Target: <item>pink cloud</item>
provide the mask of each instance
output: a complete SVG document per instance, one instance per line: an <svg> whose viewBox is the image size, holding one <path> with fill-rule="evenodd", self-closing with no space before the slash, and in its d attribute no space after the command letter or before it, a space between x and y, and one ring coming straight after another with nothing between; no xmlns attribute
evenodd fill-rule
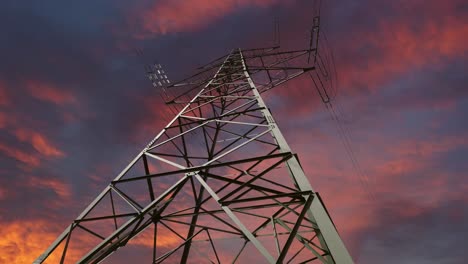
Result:
<svg viewBox="0 0 468 264"><path fill-rule="evenodd" d="M413 10L425 15L416 22L412 13L399 12L403 5L397 4L391 7L396 11L404 15L388 19L382 19L377 22L375 30L358 29L349 33L349 41L338 47L339 53L356 54L364 48L369 55L363 62L362 58L352 56L341 60L339 65L340 73L340 83L347 88L359 88L367 84L370 90L374 90L394 78L411 70L428 66L432 68L444 66L444 60L461 56L466 57L468 48L465 44L465 39L468 32L468 20L466 16L457 16L457 1L450 1L442 3L438 1L426 1L422 3L408 3L408 9Z"/></svg>
<svg viewBox="0 0 468 264"><path fill-rule="evenodd" d="M137 16L141 18L141 33L139 37L144 37L152 35L163 34L178 32L185 32L198 30L221 19L221 18L232 14L239 9L250 7L257 7L264 8L280 1L276 0L224 0L222 1L210 0L188 1L180 0L165 0L161 1L155 1L150 7L146 9Z"/></svg>
<svg viewBox="0 0 468 264"><path fill-rule="evenodd" d="M7 115L5 113L1 112L0 113L0 129L6 127L6 126L8 122Z"/></svg>
<svg viewBox="0 0 468 264"><path fill-rule="evenodd" d="M37 81L28 81L26 84L28 90L31 96L42 101L52 103L56 105L63 106L67 104L77 104L77 99L74 94L66 90L57 87L51 84Z"/></svg>
<svg viewBox="0 0 468 264"><path fill-rule="evenodd" d="M15 135L21 142L30 142L34 149L35 149L40 153L48 157L60 158L65 156L64 152L59 149L55 147L53 143L43 135L38 132L30 130L24 129L18 129L15 131Z"/></svg>
<svg viewBox="0 0 468 264"><path fill-rule="evenodd" d="M403 155L407 156L412 155L420 157L428 157L435 154L449 151L457 148L464 147L468 146L468 140L464 138L452 136L453 137L439 137L424 141L423 140L417 141L412 140L408 141L403 141L397 145L391 146L390 151L396 155L403 156Z"/></svg>
<svg viewBox="0 0 468 264"><path fill-rule="evenodd" d="M68 199L71 197L72 193L69 185L57 179L48 178L40 177L29 177L28 182L29 187L32 188L39 188L52 189L57 195L60 199Z"/></svg>
<svg viewBox="0 0 468 264"><path fill-rule="evenodd" d="M17 160L23 163L32 167L36 167L40 165L40 159L34 155L12 147L8 146L4 144L0 143L0 151L4 153L5 155Z"/></svg>

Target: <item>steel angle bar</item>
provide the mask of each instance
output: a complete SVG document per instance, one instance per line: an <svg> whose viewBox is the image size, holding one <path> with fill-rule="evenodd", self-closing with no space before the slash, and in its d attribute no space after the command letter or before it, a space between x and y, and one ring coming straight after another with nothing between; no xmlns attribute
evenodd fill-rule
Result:
<svg viewBox="0 0 468 264"><path fill-rule="evenodd" d="M274 236L274 232L272 233L268 233L256 234L257 237L270 237ZM302 230L297 232L298 234L315 233L315 231L313 230ZM278 237L279 236L282 236L291 234L291 232L287 231L283 231L285 232L277 232ZM271 222L271 219L268 220Z"/></svg>
<svg viewBox="0 0 468 264"><path fill-rule="evenodd" d="M165 260L165 259L171 255L180 248L190 241L200 233L204 230L202 229L198 231L198 232L191 236L182 243L172 250L161 256L155 260L155 263L160 263Z"/></svg>
<svg viewBox="0 0 468 264"><path fill-rule="evenodd" d="M273 217L271 217L270 220L273 228L274 234L275 243L277 251L278 256L280 256L281 253L279 240L278 235L276 228L276 224Z"/></svg>
<svg viewBox="0 0 468 264"><path fill-rule="evenodd" d="M220 232L236 235L242 235L242 233L240 232L229 231L229 230L217 228L215 227L203 225L197 224L196 224L193 226L207 229L211 229ZM175 220L176 219L166 218L162 217L161 220L162 220L175 223L178 224L184 225L191 226L191 224L186 222Z"/></svg>
<svg viewBox="0 0 468 264"><path fill-rule="evenodd" d="M234 108L229 110L222 115L221 117L224 117L232 113L233 112L237 111L237 110L250 104L252 104L252 106L250 106L246 109L243 110L245 111L240 111L243 113L247 110L254 106L256 102L256 99L252 99ZM257 109L254 110L258 111L257 110Z"/></svg>
<svg viewBox="0 0 468 264"><path fill-rule="evenodd" d="M307 243L308 240L303 238L303 237L296 233L294 235L298 240L300 242L310 251L318 258L324 263L327 264L327 263L331 264L334 262L330 262L323 257L325 256L323 256ZM291 232L292 229L287 225L280 219L276 219L276 222L282 226L282 227Z"/></svg>
<svg viewBox="0 0 468 264"><path fill-rule="evenodd" d="M313 229L317 229L317 226L310 226L303 224L301 224L301 228L302 227ZM294 224L296 223L286 220L282 219L283 221L284 222L290 224ZM311 222L305 217L304 216L304 220L305 220L309 223Z"/></svg>
<svg viewBox="0 0 468 264"><path fill-rule="evenodd" d="M299 212L298 214L295 210L301 205L299 205L293 208L290 208L284 204L285 203L279 201L275 199L272 199L276 202L281 206L289 212L286 212L277 218L281 218L289 214L290 213L292 213L298 216L299 216ZM317 224L313 222L309 219L306 217L303 218L308 222L312 224L312 227L310 228L314 228L318 229L318 228ZM308 194L303 194L303 196L306 196ZM304 200L299 200L302 202L304 202ZM259 192L264 192L260 190L259 190ZM308 226L303 226L306 227ZM306 193L305 191L304 193Z"/></svg>
<svg viewBox="0 0 468 264"><path fill-rule="evenodd" d="M264 70L268 71L273 70L294 70L309 71L315 69L315 67L289 67L285 66L281 67L258 66L249 66L249 70L254 70L252 71L259 70Z"/></svg>
<svg viewBox="0 0 468 264"><path fill-rule="evenodd" d="M82 263L87 261L92 258L93 255L97 253L101 250L115 238L121 234L134 223L139 220L138 217L134 217L123 224L116 230L104 240L93 249L91 250L77 262ZM143 215L147 213L155 206L167 196L185 183L189 179L185 176L164 192L142 210L141 209L140 215Z"/></svg>
<svg viewBox="0 0 468 264"><path fill-rule="evenodd" d="M238 184L239 185L243 185L245 182L232 179L224 177L210 173L200 171L196 173L198 173L209 178L215 179L223 181L230 183ZM272 193L275 193L279 195L281 194L281 192L273 189L257 185L252 184L248 184L245 186L248 186L252 188L253 189L260 190ZM222 204L227 203L226 205L227 205L233 202L226 201L225 203L223 200Z"/></svg>
<svg viewBox="0 0 468 264"><path fill-rule="evenodd" d="M183 112L182 114L185 114L201 108L202 107L206 105L208 105L217 100L217 98L210 100L202 103L198 102L197 101L198 105L192 108L190 108Z"/></svg>
<svg viewBox="0 0 468 264"><path fill-rule="evenodd" d="M275 263L275 260L268 251L236 216L234 214L229 207L220 205L223 210L228 216L239 228L242 232L252 243L267 260L270 263ZM196 173L193 175L200 183L216 201L219 201L219 198L215 192L211 188L202 178L199 174Z"/></svg>
<svg viewBox="0 0 468 264"><path fill-rule="evenodd" d="M180 169L186 169L186 167L171 161L163 158L159 156L153 154L149 152L147 152L144 154L150 157L158 160L170 165L176 167Z"/></svg>
<svg viewBox="0 0 468 264"><path fill-rule="evenodd" d="M141 176L125 179L114 181L111 183L115 184L133 181L143 180L144 179L170 175L177 174L182 174L204 170L214 168L239 164L252 162L255 161L259 161L267 159L271 159L280 158L292 155L291 153L286 152L282 153L278 153L264 156L259 156L250 158L231 161L211 164L204 165L200 166L196 166L179 170L160 173Z"/></svg>
<svg viewBox="0 0 468 264"><path fill-rule="evenodd" d="M259 127L252 127L242 135L240 135L234 140L216 152L215 155L217 155L220 153L221 153L235 144L242 139L247 139L249 140L258 135L258 133L257 133L252 137L248 137L246 136L258 128ZM259 142L263 144L268 144L268 142L261 140L257 138L253 141ZM227 130L220 128L219 127L220 131L227 131ZM259 124L262 124L267 121L266 120L261 120L263 121ZM276 147L276 145L272 145L272 146Z"/></svg>
<svg viewBox="0 0 468 264"><path fill-rule="evenodd" d="M286 161L292 157L293 156L292 154L284 157L283 158L272 165L259 174L253 177L244 183L234 190L225 195L221 200L223 202L230 197L246 186L250 184L267 173L280 164Z"/></svg>
<svg viewBox="0 0 468 264"><path fill-rule="evenodd" d="M226 96L228 96L234 94L238 94L241 92L245 93L241 96L246 96L244 95L251 91L251 88L247 85L249 84L244 84L246 85L239 86L234 89L233 89L228 93L225 95L219 95L214 98L211 99L200 105L203 106L207 104L212 103L219 99L219 98L223 98ZM249 98L241 98L247 100L249 99L254 102L256 101L256 97L255 99ZM246 88L247 86L247 90Z"/></svg>
<svg viewBox="0 0 468 264"><path fill-rule="evenodd" d="M204 166L208 165L214 162L231 153L253 141L258 138L271 131L271 128L270 128L265 131L254 137L249 140L246 141L231 149L217 156L204 164Z"/></svg>
<svg viewBox="0 0 468 264"><path fill-rule="evenodd" d="M249 241L250 240L245 240L244 244L243 245L239 251L236 255L232 262L232 264L236 263L237 260L247 245Z"/></svg>
<svg viewBox="0 0 468 264"><path fill-rule="evenodd" d="M108 185L95 199L94 201L90 203L86 209L77 217L77 220L79 220L87 216L87 215L104 197L107 193L111 191L111 185ZM121 172L114 180L118 180L122 178L137 162L142 156L144 152L145 151L141 151Z"/></svg>
<svg viewBox="0 0 468 264"><path fill-rule="evenodd" d="M208 121L185 131L179 134L161 142L149 148L147 148L146 153L148 153L147 151L154 149L163 145L180 137L197 129L201 127L211 121Z"/></svg>
<svg viewBox="0 0 468 264"><path fill-rule="evenodd" d="M217 120L219 119L215 120L216 122L221 123L226 123L242 125L254 126L261 127L267 127L270 125L266 124L253 123L241 122L235 121L221 120Z"/></svg>
<svg viewBox="0 0 468 264"><path fill-rule="evenodd" d="M288 260L287 264L291 263L303 250L304 249L306 248L304 244L292 257ZM311 243L317 236L317 234L315 234L311 239L307 240L307 243ZM312 261L319 258L315 257L314 258L309 261Z"/></svg>
<svg viewBox="0 0 468 264"><path fill-rule="evenodd" d="M276 45L274 46L268 47L254 48L246 49L244 50L248 52L263 51L267 52L278 49L280 48L280 45Z"/></svg>
<svg viewBox="0 0 468 264"><path fill-rule="evenodd" d="M233 137L222 139L216 141L217 143L221 143L231 141L236 140L240 138L247 138L249 139L250 137L258 135L259 134L248 134L244 136L242 135L237 134L236 137ZM234 132L233 134L235 134Z"/></svg>
<svg viewBox="0 0 468 264"><path fill-rule="evenodd" d="M210 121L212 121L216 120L220 118L223 118L231 116L235 116L234 118L238 117L237 116L242 114L246 112L252 112L262 110L261 108L254 108L256 109L244 110L242 112L238 112L226 113L221 116L217 116L209 118L206 118L204 123L205 123L204 125ZM170 127L169 128L169 129L176 128L183 126L188 126L192 124L198 124L201 122L199 121L195 121L187 123L184 124L174 125Z"/></svg>
<svg viewBox="0 0 468 264"><path fill-rule="evenodd" d="M103 240L106 238L89 229L79 224L75 225L79 228L80 228L89 233Z"/></svg>
<svg viewBox="0 0 468 264"><path fill-rule="evenodd" d="M218 264L220 264L221 263L219 257L212 239L210 234L208 230L209 229L205 229L205 231L206 231L211 245L216 257Z"/></svg>
<svg viewBox="0 0 468 264"><path fill-rule="evenodd" d="M60 262L60 264L62 264L64 263L67 251L71 236L72 233L75 227L75 224L71 224L73 225L70 225L70 228L68 232L67 237L62 254Z"/></svg>
<svg viewBox="0 0 468 264"><path fill-rule="evenodd" d="M296 53L288 53L293 55L290 56L285 58L283 58L277 59L277 60L265 66L270 67L271 67L282 64L287 63L287 62L308 54L308 52L306 51L295 54ZM246 65L251 66L253 66L248 64L250 62L247 60L245 60ZM261 70L257 70L257 71L251 73L254 74L260 71ZM275 54L275 56L284 54L286 53L281 53L283 54ZM262 61L264 57L262 57Z"/></svg>
<svg viewBox="0 0 468 264"><path fill-rule="evenodd" d="M157 222L165 227L174 234L183 240L185 240L185 238L172 228L166 224L164 223L162 219L159 219L161 220Z"/></svg>
<svg viewBox="0 0 468 264"><path fill-rule="evenodd" d="M276 87L297 77L298 77L303 74L307 72L305 71L300 71L300 72L290 75L288 78L282 79L276 83L271 83L273 84L267 85L268 86L272 85L266 89L263 89L259 92L262 93L263 93ZM263 88L267 86L265 86L261 87Z"/></svg>
<svg viewBox="0 0 468 264"><path fill-rule="evenodd" d="M99 217L87 218L79 220L76 220L73 222L78 223L93 221L101 220L112 219L123 217L135 216L139 214L137 213L129 213L125 214L118 214L110 216L103 216Z"/></svg>
<svg viewBox="0 0 468 264"><path fill-rule="evenodd" d="M196 99L203 91L205 89L201 89L198 93L199 94L195 95L189 103L169 122L164 129L159 132L150 142L142 152L144 152L150 147L154 144L154 142L160 138L172 125L186 110Z"/></svg>
<svg viewBox="0 0 468 264"><path fill-rule="evenodd" d="M288 197L295 199L297 199L303 201L303 196L305 195L309 195L311 194L310 190L305 192L289 193L284 193L273 195L264 196L241 199L237 199L229 201L225 201L219 202L224 206L225 206L237 203L243 203L255 201L271 199L275 199L279 198ZM254 186L254 190L255 188L257 186Z"/></svg>
<svg viewBox="0 0 468 264"><path fill-rule="evenodd" d="M216 73L204 87L206 87L205 88L209 86L219 73L222 67L220 67ZM172 101L176 100L176 99L188 94L189 93L199 87L197 87L190 89L190 90L183 93L184 94L179 95L173 99L172 100ZM199 75L203 73L203 72L200 72L190 77L183 80L184 81L189 80L189 79ZM223 63L223 65L226 63L230 56L231 56L232 52L226 58ZM199 93L199 94L203 92L203 88ZM203 71L205 72L207 71ZM170 103L169 101L168 103Z"/></svg>
<svg viewBox="0 0 468 264"><path fill-rule="evenodd" d="M188 210L192 210L196 207L193 206L188 208L180 210L179 210L163 216L161 216L161 219L170 217L170 216L179 214L183 212L190 211Z"/></svg>
<svg viewBox="0 0 468 264"><path fill-rule="evenodd" d="M284 245L280 255L278 258L277 263L282 263L284 260L295 237L303 219L304 219L305 215L309 208L311 204L314 197L313 196L310 192L306 201L304 205L304 207L295 223L294 227L290 231L291 233L288 238Z"/></svg>
<svg viewBox="0 0 468 264"><path fill-rule="evenodd" d="M234 212L236 212L247 215L258 217L258 218L269 219L269 217L264 216L250 212L249 212L242 210L232 209L232 208L230 209Z"/></svg>
<svg viewBox="0 0 468 264"><path fill-rule="evenodd" d="M299 201L295 201L293 200L289 202L285 202L281 205L277 203L270 203L258 205L243 206L237 207L232 207L231 210L250 210L268 208L283 206L280 208L284 208L284 206L293 205L299 205L299 206L303 204L303 202ZM201 215L204 214L208 214L213 215L221 213L225 213L224 210L219 209L221 210L212 210L198 213ZM165 216L167 218L175 218L186 217L194 214L192 213L188 213L184 214L179 214L175 215Z"/></svg>
<svg viewBox="0 0 468 264"><path fill-rule="evenodd" d="M245 55L244 58L247 59L252 59L261 57L278 56L276 55L291 54L300 53L303 55L308 54L310 50L309 49L305 49L303 50L299 50L283 51L271 53L262 54L254 55ZM244 52L249 50L242 50Z"/></svg>
<svg viewBox="0 0 468 264"><path fill-rule="evenodd" d="M192 120L193 119L203 121L207 119L205 118L204 118L193 116L182 115L179 117Z"/></svg>
<svg viewBox="0 0 468 264"><path fill-rule="evenodd" d="M202 207L200 207L200 211L201 210L205 213L213 217L222 223L236 231L240 234L242 233L242 230L221 218L216 215L216 213L225 213L225 211L221 209L219 210L215 210L216 212L211 211L207 210Z"/></svg>
<svg viewBox="0 0 468 264"><path fill-rule="evenodd" d="M173 157L178 158L184 158L184 156L180 155L171 154L167 153L157 152L152 151L148 153L150 153L159 156ZM205 160L209 158L207 157L195 156L191 155L187 155L187 158L192 159L198 159ZM146 174L149 175L150 175L150 173Z"/></svg>
<svg viewBox="0 0 468 264"><path fill-rule="evenodd" d="M296 189L294 189L285 185L279 183L268 179L263 178L259 178L259 180L261 180L277 186L294 192L298 190ZM245 173L250 176L254 177L256 176L251 174L247 172Z"/></svg>
<svg viewBox="0 0 468 264"><path fill-rule="evenodd" d="M203 93L207 86L208 87L210 85L214 78L216 78L217 74L220 72L221 68L220 67L212 79L206 84L204 88L199 91L191 100L168 124L147 146L142 152L145 152L156 140L160 138L160 137L167 129L171 127L174 122L183 114L198 97L199 96ZM226 60L228 59L230 55L226 58ZM142 153L139 154L142 155Z"/></svg>
<svg viewBox="0 0 468 264"><path fill-rule="evenodd" d="M255 100L256 98L253 96L242 96L226 95L222 95L220 96L201 96L198 98L225 98L242 99L251 99Z"/></svg>
<svg viewBox="0 0 468 264"><path fill-rule="evenodd" d="M140 213L143 207L140 205L119 189L113 185L110 187L125 201L138 213Z"/></svg>

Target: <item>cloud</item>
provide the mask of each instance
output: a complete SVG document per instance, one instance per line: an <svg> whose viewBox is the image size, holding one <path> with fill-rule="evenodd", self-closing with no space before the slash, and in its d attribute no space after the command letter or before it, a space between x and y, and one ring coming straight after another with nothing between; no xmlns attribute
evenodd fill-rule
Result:
<svg viewBox="0 0 468 264"><path fill-rule="evenodd" d="M403 141L391 147L390 151L399 156L407 156L411 155L415 157L429 157L434 154L447 152L454 149L459 148L466 148L468 145L468 140L464 138L460 137L450 136L440 136L437 138L432 138L425 141L420 139L419 141L413 140Z"/></svg>
<svg viewBox="0 0 468 264"><path fill-rule="evenodd" d="M31 263L44 252L45 248L52 243L60 232L61 224L59 224L52 219L29 219L27 220L20 220L12 222L4 222L0 221L2 227L0 230L0 250L2 253L0 256L0 263L9 263L16 264ZM77 229L73 234L76 239L70 244L67 253L65 263L76 262L83 254L87 249L87 243L94 240ZM46 263L60 263L61 255L63 251L63 246L64 242L62 242L53 254L48 257Z"/></svg>
<svg viewBox="0 0 468 264"><path fill-rule="evenodd" d="M0 151L4 153L3 154L32 167L36 167L40 165L40 159L34 155L4 144L0 143Z"/></svg>
<svg viewBox="0 0 468 264"><path fill-rule="evenodd" d="M426 67L439 69L447 65L447 61L461 56L466 58L468 49L464 42L465 37L468 33L468 25L466 16L457 12L459 1L449 1L442 4L438 1L429 1L414 3L401 2L393 2L387 7L394 16L382 16L372 21L374 24L357 27L339 37L350 41L338 43L336 55L344 54L339 60L340 82L345 88L360 89L365 88L371 91L381 88L385 84L404 74L409 74L418 69Z"/></svg>
<svg viewBox="0 0 468 264"><path fill-rule="evenodd" d="M35 81L27 81L26 85L29 92L31 96L39 100L61 106L64 106L68 104L77 104L77 99L74 94L66 90L57 87L51 84L43 82Z"/></svg>
<svg viewBox="0 0 468 264"><path fill-rule="evenodd" d="M23 142L30 142L33 147L36 150L40 153L48 157L60 158L65 156L64 152L60 150L43 135L38 132L30 130L20 128L15 131L15 135L17 139Z"/></svg>
<svg viewBox="0 0 468 264"><path fill-rule="evenodd" d="M6 127L7 124L9 120L8 119L6 114L2 112L0 112L0 129Z"/></svg>
<svg viewBox="0 0 468 264"><path fill-rule="evenodd" d="M369 229L360 254L359 263L435 263L442 263L459 264L464 263L467 256L464 244L464 236L459 234L466 234L468 228L463 223L467 221L466 206L466 202L459 200L446 200L435 206L422 206L406 200L398 200L385 204L381 204L381 208L376 214L373 220L376 224L374 228ZM446 252L451 252L448 256Z"/></svg>
<svg viewBox="0 0 468 264"><path fill-rule="evenodd" d="M394 1L387 3L354 2L367 15L361 16L353 10L345 10L352 18L335 17L349 25L338 30L337 41L332 41L339 69L341 93L352 96L346 97L347 103L359 99L349 112L355 114L357 107L374 103L369 109L391 102L387 115L380 115L370 130L359 127L358 133L365 136L356 145L362 167L369 169L378 200L370 202L356 178L340 143L329 128L330 120L321 110L320 102L309 81L304 78L272 92L280 96L271 99L279 101L280 111L273 106L273 112L289 142L294 144L314 188L321 193L334 220L352 252L361 252L363 263L380 263L388 256L387 262L399 262L393 257L403 255L409 258L421 253L407 249L414 245L424 245L434 251L442 245L426 243L434 238L419 236L417 224L431 222L435 214L441 213L448 218L459 218L460 210L442 210L441 201L468 191L463 173L450 172L447 163L464 156L453 152L466 148L466 140L437 134L445 131L425 131L410 124L413 118L420 123L420 116L413 117L407 107L394 107L396 102L406 102L429 109L439 104L460 107L447 112L457 111L459 115L447 117L460 123L465 109L460 106L460 89L450 89L453 83L463 84L465 80L453 79L454 71L449 65L454 61L466 58L466 16L461 16L459 1ZM40 101L59 108L80 103L75 93L65 89L43 76L48 74L34 72L42 81L26 82L26 92L32 96L14 97L18 94L0 83L0 107L16 107L10 111L0 111L0 128L7 128L18 141L31 145L35 149L28 152L7 140L0 139L0 152L37 170L43 157L59 158L66 155L55 138L44 129L45 124L59 124L54 129L70 135L80 135L80 142L67 142L77 162L63 164L66 171L83 171L106 158L112 161L112 167L127 156L129 142L139 142L164 126L163 116L174 116L167 107L147 101L117 100L120 90L115 89L114 103L97 99L93 111L100 114L109 113L110 121L101 118L94 123L85 121L80 124L62 126L52 115L38 112L30 119L21 113L24 106L29 117L37 108L31 103ZM7 185L16 178L16 184L0 188L0 197L5 200L2 210L22 219L30 219L13 223L2 222L0 251L5 253L0 258L1 263L29 263L63 230L56 230L49 214L68 215L57 210L66 208L47 203L52 197L65 202L71 197L71 186L57 178L41 178L29 175L19 176L17 172L9 172L12 176L2 176ZM271 0L259 1L201 1L164 0L150 2L150 8L142 9L133 17L138 25L137 34L143 38L175 32L193 32L217 24L225 17L236 15L245 8L261 8L280 2ZM46 59L56 52L48 43L59 43L63 39L68 39L60 53L60 59L42 69L57 77L53 70L84 59L79 42L87 37L67 30L74 38L57 35L52 42L43 40L44 27L39 24L37 34L27 34L25 44L41 39L35 46ZM426 234L443 234L443 242L454 248L464 242L453 243L449 236L460 234L460 229L442 229L455 222L440 220L434 228L426 228ZM92 66L84 76L90 87L105 86L108 75L98 74ZM45 62L27 54L38 52L25 46L19 54L31 69ZM152 238L143 236L128 244L149 248ZM306 8L296 5L290 16L306 18ZM211 55L214 37L207 34L205 55ZM88 184L82 184L83 178L70 177L73 188L82 185L91 192ZM433 113L429 113L431 120L439 121L442 128L448 121ZM88 176L99 187L110 179ZM20 181L24 181L23 195L13 191ZM402 78L428 80L421 83L405 82L402 86ZM66 62L72 45L77 60ZM121 85L133 82L121 75L117 82ZM15 195L25 201L36 201L24 206L16 200ZM105 46L113 47L113 40L101 39ZM32 215L39 215L48 221L31 220ZM94 175L113 174L108 171L96 171ZM67 120L73 120L78 116L65 113ZM73 74L67 73L60 78L77 78ZM107 95L109 90L91 89ZM159 241L169 247L172 240ZM392 90L391 98L381 91ZM22 32L16 27L11 27L11 32ZM400 232L405 241L395 239ZM220 27L219 31L229 31L229 27ZM136 111L138 103L145 111ZM123 137L115 137L123 131L127 131ZM388 116L399 111L400 117ZM420 197L427 202L418 205ZM464 255L456 250L455 257ZM55 168L40 168L48 172ZM289 20L281 26L288 28ZM22 16L21 21L32 21ZM127 148L116 148L124 143ZM83 152L84 144L90 148ZM18 125L28 123L28 128ZM383 4L384 8L372 9ZM412 201L398 200L403 197ZM457 206L466 207L466 202ZM96 146L103 146L96 152ZM365 98L369 93L373 98Z"/></svg>
<svg viewBox="0 0 468 264"><path fill-rule="evenodd" d="M43 177L29 177L28 183L29 187L29 188L33 188L52 189L58 197L63 203L63 200L68 199L72 196L72 193L69 185L65 183L58 179Z"/></svg>
<svg viewBox="0 0 468 264"><path fill-rule="evenodd" d="M54 230L53 224L45 220L33 220L29 221L22 221L1 223L2 227L0 230L0 249L2 253L0 256L0 263L7 263L18 264L23 263L32 263L41 253L44 242L51 243L55 238L55 234L58 230ZM57 257L53 262L57 263L61 261Z"/></svg>
<svg viewBox="0 0 468 264"><path fill-rule="evenodd" d="M210 24L215 23L222 18L230 15L243 8L252 7L257 7L264 8L280 1L276 0L223 0L225 1L209 0L187 1L181 0L165 0L161 1L155 1L148 7L135 17L141 17L141 33L139 37L145 37L153 35L182 32L186 32L195 31L207 26Z"/></svg>

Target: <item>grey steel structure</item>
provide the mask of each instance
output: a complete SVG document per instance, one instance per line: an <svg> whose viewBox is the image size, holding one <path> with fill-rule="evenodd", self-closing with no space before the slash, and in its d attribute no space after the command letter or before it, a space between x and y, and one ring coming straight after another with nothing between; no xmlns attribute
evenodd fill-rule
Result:
<svg viewBox="0 0 468 264"><path fill-rule="evenodd" d="M34 263L42 263L54 253L56 262L100 263L120 248L135 241L137 245L145 244L152 247L152 256L147 263L243 263L249 260L258 263L328 263L347 264L353 262L336 229L318 193L313 190L296 155L290 148L262 97L263 93L292 79L306 74L312 76L321 93L326 93L324 73L317 51L318 39L318 27L312 31L310 46L301 50L283 51L278 47L244 50L236 49L200 68L198 74L171 85L159 67L153 67L149 75L155 86L163 86L165 97L177 87L178 96L167 97L167 103L179 112L166 126L66 229Z"/></svg>

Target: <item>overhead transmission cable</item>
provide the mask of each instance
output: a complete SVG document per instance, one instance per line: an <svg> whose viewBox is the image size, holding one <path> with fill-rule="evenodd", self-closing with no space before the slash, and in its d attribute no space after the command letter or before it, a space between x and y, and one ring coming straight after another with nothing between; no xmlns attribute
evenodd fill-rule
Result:
<svg viewBox="0 0 468 264"><path fill-rule="evenodd" d="M343 116L343 112L341 104L336 99L338 88L338 75L332 50L329 46L328 40L323 29L321 29L321 34L324 38L325 41L321 44L326 50L323 59L318 51L317 55L319 59L317 64L320 72L314 71L315 76L309 71L309 75L312 80L321 99L330 114L335 125L346 152L349 157L354 170L363 188L367 195L371 200L375 200L375 194L370 183L369 177L362 168L354 150L352 142L353 142L349 128L344 124L342 116ZM333 75L330 71L330 66L333 67ZM319 77L321 73L325 80ZM335 108L332 99L334 103L337 103ZM327 82L330 84L328 88ZM331 93L327 90L331 89Z"/></svg>

